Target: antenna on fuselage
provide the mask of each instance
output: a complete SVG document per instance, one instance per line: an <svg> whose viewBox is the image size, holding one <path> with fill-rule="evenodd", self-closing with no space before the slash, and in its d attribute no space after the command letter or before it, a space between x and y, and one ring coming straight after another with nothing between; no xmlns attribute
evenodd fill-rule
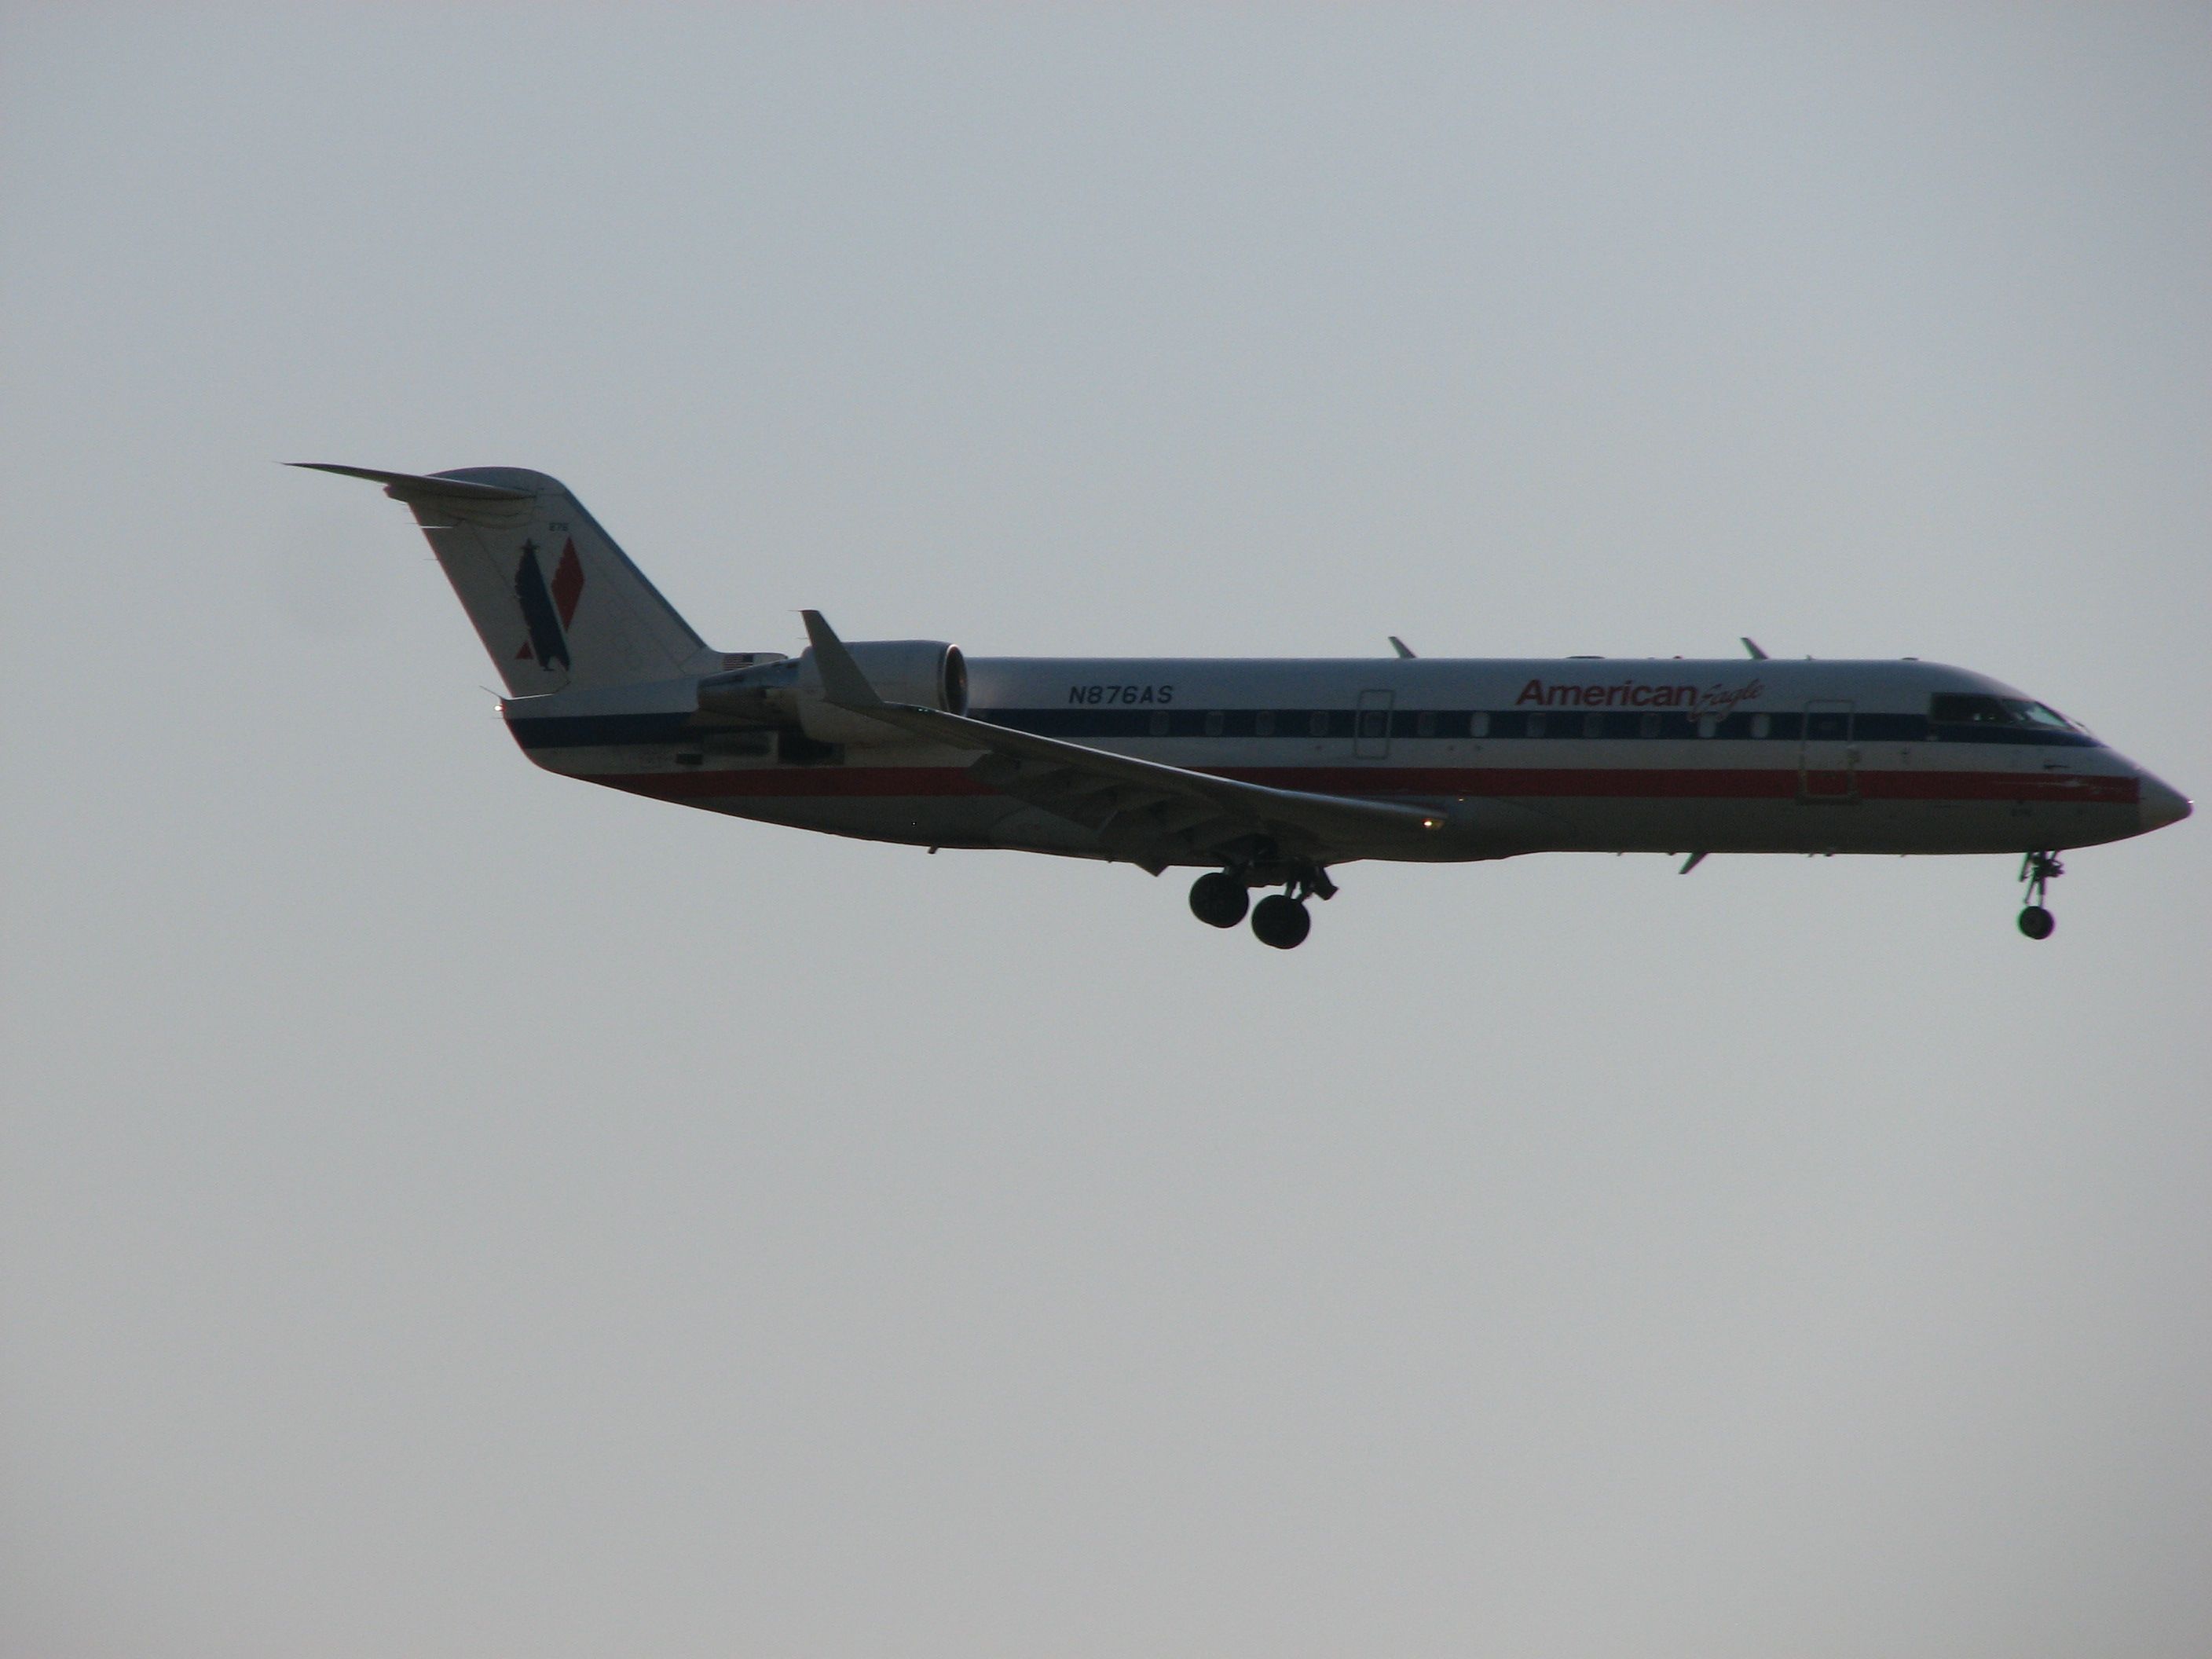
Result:
<svg viewBox="0 0 2212 1659"><path fill-rule="evenodd" d="M1761 648L1753 640L1747 636L1740 636L1741 641L1752 659L1761 660L1768 659L1769 654Z"/></svg>

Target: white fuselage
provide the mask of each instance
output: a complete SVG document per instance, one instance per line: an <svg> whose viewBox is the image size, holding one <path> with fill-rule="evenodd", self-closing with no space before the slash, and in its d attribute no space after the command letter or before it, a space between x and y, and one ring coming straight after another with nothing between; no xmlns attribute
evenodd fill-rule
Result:
<svg viewBox="0 0 2212 1659"><path fill-rule="evenodd" d="M1346 856L1460 860L1542 851L1962 854L2057 849L2120 839L2155 828L2187 811L2175 793L2083 730L2052 719L1977 722L1931 717L1961 699L2027 703L2021 693L1975 673L1924 662L1711 659L968 659L970 715L996 726L1273 787L1436 806L1447 828L1427 843L1348 850ZM999 793L969 769L974 757L885 733L884 744L818 744L698 712L696 680L514 699L505 707L514 735L535 761L552 770L632 792L809 830L900 842L1113 856L1099 836L1069 817Z"/></svg>

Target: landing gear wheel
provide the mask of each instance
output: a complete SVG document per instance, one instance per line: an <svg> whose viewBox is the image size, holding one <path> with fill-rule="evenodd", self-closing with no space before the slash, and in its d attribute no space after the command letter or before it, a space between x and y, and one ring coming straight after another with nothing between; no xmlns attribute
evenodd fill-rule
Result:
<svg viewBox="0 0 2212 1659"><path fill-rule="evenodd" d="M1243 883L1226 872L1214 872L1198 878L1189 892L1190 910L1200 921L1216 928L1231 928L1245 919L1249 905L1249 893Z"/></svg>
<svg viewBox="0 0 2212 1659"><path fill-rule="evenodd" d="M2018 925L2023 934L2033 940L2048 939L2055 930L2055 918L2044 904L2049 883L2063 874L2063 867L2055 854L2045 851L2031 852L2024 859L2020 878L2025 884L2025 907L2019 915Z"/></svg>
<svg viewBox="0 0 2212 1659"><path fill-rule="evenodd" d="M1281 951L1295 948L1307 938L1312 923L1305 904L1285 892L1263 898L1253 908L1251 917L1253 933L1264 944Z"/></svg>

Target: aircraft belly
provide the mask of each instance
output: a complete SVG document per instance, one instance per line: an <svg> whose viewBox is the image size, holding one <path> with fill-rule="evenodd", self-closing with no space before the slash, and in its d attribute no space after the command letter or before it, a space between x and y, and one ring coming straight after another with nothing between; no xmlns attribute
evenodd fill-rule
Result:
<svg viewBox="0 0 2212 1659"><path fill-rule="evenodd" d="M1455 836L1419 855L1382 848L1345 849L1345 857L1457 862L1536 851L1938 854L2004 852L2091 844L2136 834L2135 807L2084 804L1861 800L1838 805L1785 799L1662 799L1516 795L1508 803L1471 799L1472 807L1501 806L1514 815L1506 834ZM997 848L1085 856L1105 855L1092 831L1048 811L999 797L872 797L754 798L699 803L743 817L846 836L916 844Z"/></svg>
<svg viewBox="0 0 2212 1659"><path fill-rule="evenodd" d="M988 848L1096 856L1100 851L1096 836L1083 827L998 796L967 799L872 797L865 799L744 798L703 803L730 815L809 830L913 845Z"/></svg>
<svg viewBox="0 0 2212 1659"><path fill-rule="evenodd" d="M1844 805L1779 800L1656 801L1568 798L1534 803L1560 824L1563 835L1552 850L1656 852L1930 854L2003 853L2076 847L2125 838L2137 832L2137 811L2131 805L1861 800Z"/></svg>
<svg viewBox="0 0 2212 1659"><path fill-rule="evenodd" d="M2131 778L1869 767L1848 775L1846 789L1810 796L1797 768L1724 766L1700 750L1701 765L1532 766L1508 750L1447 767L1425 766L1401 744L1397 764L1250 768L1221 756L1220 771L1279 788L1438 805L1451 823L1449 831L1424 844L1343 845L1331 860L1467 861L1540 851L1843 853L1977 853L2069 848L2125 838L2141 830ZM541 765L631 792L789 827L902 843L996 848L1095 857L1108 855L1095 830L990 789L962 765L671 764L667 750L604 749L532 754Z"/></svg>

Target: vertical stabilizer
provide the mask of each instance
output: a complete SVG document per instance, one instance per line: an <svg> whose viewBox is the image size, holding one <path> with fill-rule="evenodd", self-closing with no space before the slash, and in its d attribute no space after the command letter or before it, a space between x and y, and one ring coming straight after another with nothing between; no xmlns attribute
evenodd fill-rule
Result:
<svg viewBox="0 0 2212 1659"><path fill-rule="evenodd" d="M564 486L546 474L515 468L468 468L433 475L411 475L326 464L295 464L382 483L388 495L409 506L513 696L669 679L722 665Z"/></svg>

